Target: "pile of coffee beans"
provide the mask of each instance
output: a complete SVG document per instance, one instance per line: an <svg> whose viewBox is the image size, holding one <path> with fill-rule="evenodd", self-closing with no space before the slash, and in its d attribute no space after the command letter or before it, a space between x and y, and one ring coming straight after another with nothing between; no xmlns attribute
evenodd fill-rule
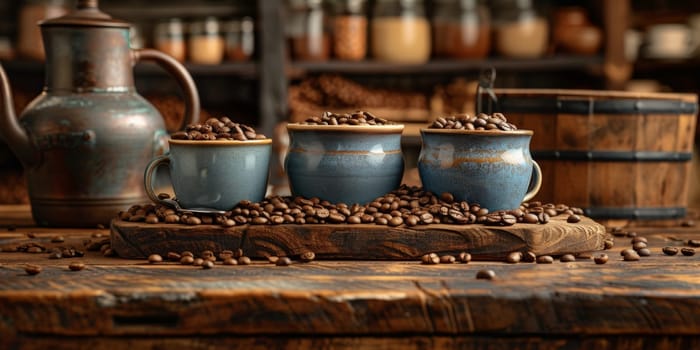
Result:
<svg viewBox="0 0 700 350"><path fill-rule="evenodd" d="M512 210L491 212L477 204L471 204L464 201L455 201L451 194L445 193L438 196L419 187L402 185L399 189L378 198L366 205L338 203L332 203L317 198L289 197L276 196L267 198L261 202L242 201L231 210L222 215L211 215L192 213L186 211L180 212L166 206L150 204L133 206L126 211L119 213L119 218L124 221L154 223L178 223L191 225L206 224L215 224L227 227L249 224L258 225L300 224L375 224L395 227L437 224L454 224L458 225L479 224L494 226L509 226L518 223L547 224L552 217L561 215L567 217L584 214L582 209L561 204L544 204L540 202L523 203L519 208Z"/></svg>
<svg viewBox="0 0 700 350"><path fill-rule="evenodd" d="M505 116L501 113L495 113L491 115L488 115L484 113L480 113L475 116L467 114L458 114L450 116L438 118L428 127L434 129L444 129L467 130L493 130L510 131L517 130L517 127L513 124L508 122Z"/></svg>
<svg viewBox="0 0 700 350"><path fill-rule="evenodd" d="M225 140L230 141L232 140L241 141L266 139L265 135L257 133L254 128L247 125L236 123L232 121L227 117L220 118L210 118L203 123L191 124L187 125L184 131L177 132L171 135L171 139L182 140L211 141L212 140Z"/></svg>
<svg viewBox="0 0 700 350"><path fill-rule="evenodd" d="M150 254L147 260L149 264L161 264L167 261L179 263L183 265L189 265L206 269L212 269L218 264L231 266L240 265L252 265L252 259L245 255L242 249L238 248L233 250L223 250L218 255L210 250L204 250L197 256L190 251L184 251L180 253L170 251L166 254L164 259L161 254ZM289 266L295 263L290 257L284 256L268 256L269 263L279 266ZM305 251L297 256L300 263L311 263L315 258L315 253L309 251Z"/></svg>
<svg viewBox="0 0 700 350"><path fill-rule="evenodd" d="M337 114L327 111L322 113L322 117L310 117L300 124L307 125L393 125L394 123L383 118L377 117L368 112L362 111L357 111L353 113L341 114Z"/></svg>

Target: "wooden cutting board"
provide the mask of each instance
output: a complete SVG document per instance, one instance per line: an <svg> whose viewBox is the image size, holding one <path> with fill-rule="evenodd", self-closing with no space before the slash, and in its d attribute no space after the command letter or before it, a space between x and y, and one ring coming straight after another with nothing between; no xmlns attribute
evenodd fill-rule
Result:
<svg viewBox="0 0 700 350"><path fill-rule="evenodd" d="M142 259L155 253L191 251L196 254L205 250L218 251L241 248L250 258L263 258L269 256L297 256L306 251L313 251L318 259L407 260L417 259L426 253L455 254L464 251L469 252L476 260L501 260L509 253L515 251L530 251L538 255L556 255L587 252L602 249L606 233L605 227L585 217L577 224L568 223L564 217L555 217L547 224L519 224L503 227L479 225L430 225L409 227L392 227L370 224L249 225L226 228L216 225L149 224L128 222L115 219L111 224L111 247L120 257Z"/></svg>

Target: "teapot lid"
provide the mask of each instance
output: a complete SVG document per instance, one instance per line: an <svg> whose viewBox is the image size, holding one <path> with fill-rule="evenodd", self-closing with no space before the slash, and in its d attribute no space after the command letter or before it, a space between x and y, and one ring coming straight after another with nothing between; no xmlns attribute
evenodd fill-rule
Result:
<svg viewBox="0 0 700 350"><path fill-rule="evenodd" d="M76 10L64 16L40 22L41 27L50 26L77 26L100 27L106 27L129 28L130 24L123 21L112 19L112 17L98 9L98 0L78 0L76 6Z"/></svg>

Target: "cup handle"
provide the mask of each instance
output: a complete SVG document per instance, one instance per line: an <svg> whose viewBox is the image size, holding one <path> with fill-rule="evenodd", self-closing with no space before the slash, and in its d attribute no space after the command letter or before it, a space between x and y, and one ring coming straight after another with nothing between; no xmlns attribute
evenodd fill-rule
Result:
<svg viewBox="0 0 700 350"><path fill-rule="evenodd" d="M529 185L528 191L525 195L523 202L526 202L530 200L537 194L541 187L542 181L542 176L541 169L539 165L536 161L532 160L533 166L533 177L530 182L530 187ZM533 183L533 179L534 181L534 186Z"/></svg>
<svg viewBox="0 0 700 350"><path fill-rule="evenodd" d="M151 49L140 49L131 51L134 63L144 60L148 60L153 61L162 67L167 71L174 76L182 89L184 93L185 101L185 112L180 126L178 130L184 130L187 124L196 123L200 115L200 103L198 91L193 79L184 66L171 56L157 50Z"/></svg>
<svg viewBox="0 0 700 350"><path fill-rule="evenodd" d="M170 161L169 153L158 157L150 161L145 170L144 175L144 183L145 191L149 198L155 203L169 206L171 204L161 199L156 195L153 185L153 180L156 174L159 167L169 165Z"/></svg>

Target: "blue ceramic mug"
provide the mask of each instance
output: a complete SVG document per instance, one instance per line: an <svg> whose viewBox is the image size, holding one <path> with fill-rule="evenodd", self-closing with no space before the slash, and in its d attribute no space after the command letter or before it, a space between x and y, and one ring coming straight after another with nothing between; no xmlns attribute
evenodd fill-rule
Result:
<svg viewBox="0 0 700 350"><path fill-rule="evenodd" d="M230 210L243 199L258 202L263 200L266 192L272 148L272 139L241 141L194 141L169 139L170 152L152 160L148 165L144 174L144 183L147 195L156 203L168 205L165 201L160 200L154 192L153 184L157 168L161 166L169 166L170 177L177 201L183 209L202 210Z"/></svg>
<svg viewBox="0 0 700 350"><path fill-rule="evenodd" d="M335 203L365 204L398 188L402 179L404 168L404 162L401 149L401 135L404 125L376 125L368 126L346 125L316 125L288 124L287 129L290 136L290 144L288 153L285 159L285 168L293 195L309 198L315 197Z"/></svg>
<svg viewBox="0 0 700 350"><path fill-rule="evenodd" d="M529 146L533 132L529 130L503 131L477 131L446 129L421 129L422 145L418 161L418 167L422 183L425 189L438 195L444 192L452 193L456 200L477 203L491 211L516 209L524 201L532 199L540 189L542 177L540 167L531 157Z"/></svg>

